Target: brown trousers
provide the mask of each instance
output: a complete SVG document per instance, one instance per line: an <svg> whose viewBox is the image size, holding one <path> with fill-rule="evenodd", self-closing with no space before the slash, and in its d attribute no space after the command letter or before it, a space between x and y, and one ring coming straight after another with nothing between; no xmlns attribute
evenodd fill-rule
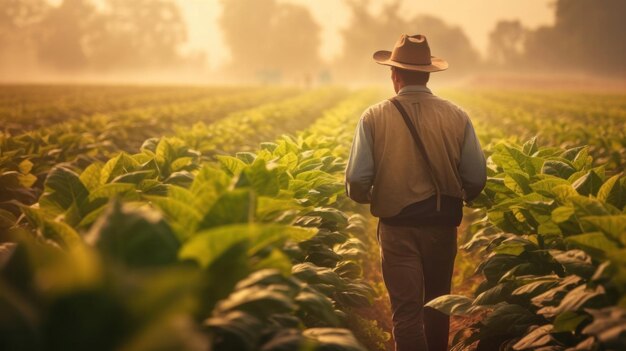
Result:
<svg viewBox="0 0 626 351"><path fill-rule="evenodd" d="M448 346L449 316L430 308L424 308L425 303L439 296L450 293L454 261L457 250L456 226L430 226L408 227L392 226L379 222L377 234L380 247L383 279L389 294L392 310L393 334L397 351L446 351Z"/></svg>

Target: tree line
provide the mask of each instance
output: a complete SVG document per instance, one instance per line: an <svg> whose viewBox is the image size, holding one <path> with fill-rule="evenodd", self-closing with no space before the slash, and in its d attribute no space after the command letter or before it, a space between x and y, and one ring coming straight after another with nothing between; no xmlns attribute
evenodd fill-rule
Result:
<svg viewBox="0 0 626 351"><path fill-rule="evenodd" d="M272 82L289 81L321 81L335 79L352 82L365 82L380 79L380 69L370 61L372 53L379 49L390 49L400 33L423 33L429 40L433 53L449 60L455 75L496 67L508 70L530 69L583 71L606 74L623 73L626 62L626 42L621 38L626 31L620 19L626 11L626 3L622 0L555 0L555 25L530 30L517 20L499 21L490 33L488 55L483 59L461 28L447 23L436 17L426 15L406 16L402 13L400 0L386 4L377 14L368 11L370 0L343 0L351 12L351 20L340 34L343 40L343 52L332 62L325 62L320 56L320 26L305 7L273 0L220 0L223 12L218 22L232 60L220 69L223 75L239 80ZM97 5L91 0L62 0L58 6L52 6L45 0L0 0L0 61L3 65L18 62L18 66L36 62L44 67L61 72L105 72L188 67L201 67L206 59L202 53L182 54L180 49L187 39L187 27L175 0L102 0Z"/></svg>

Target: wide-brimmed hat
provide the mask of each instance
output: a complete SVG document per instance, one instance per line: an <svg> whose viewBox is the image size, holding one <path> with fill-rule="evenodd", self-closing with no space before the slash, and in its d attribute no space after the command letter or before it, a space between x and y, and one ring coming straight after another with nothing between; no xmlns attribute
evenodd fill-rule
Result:
<svg viewBox="0 0 626 351"><path fill-rule="evenodd" d="M374 53L373 58L376 62L383 65L394 66L406 70L428 72L435 72L444 70L448 68L448 63L443 59L431 55L431 52L426 37L421 34L410 36L402 34L396 43L392 51L381 50Z"/></svg>

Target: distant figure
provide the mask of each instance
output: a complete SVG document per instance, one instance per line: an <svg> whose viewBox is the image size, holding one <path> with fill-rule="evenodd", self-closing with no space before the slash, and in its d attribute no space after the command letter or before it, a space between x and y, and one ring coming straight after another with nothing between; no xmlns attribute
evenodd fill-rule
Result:
<svg viewBox="0 0 626 351"><path fill-rule="evenodd" d="M392 305L393 334L397 351L447 351L449 327L449 318L443 313L424 307L425 303L439 296L450 293L454 261L457 252L456 229L462 218L463 200L469 202L479 195L486 183L486 161L468 115L456 105L434 95L426 85L431 73L448 69L448 64L445 60L432 56L425 35L402 35L391 51L378 51L372 56L377 63L391 66L391 79L397 96L367 108L358 123L346 171L346 190L349 197L360 203L369 203L372 215L379 217L377 236L381 248L382 274Z"/></svg>

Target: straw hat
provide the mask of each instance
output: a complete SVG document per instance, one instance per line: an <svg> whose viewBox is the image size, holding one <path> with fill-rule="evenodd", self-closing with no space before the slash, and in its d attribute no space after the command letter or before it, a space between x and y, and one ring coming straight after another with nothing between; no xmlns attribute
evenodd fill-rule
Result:
<svg viewBox="0 0 626 351"><path fill-rule="evenodd" d="M416 35L410 36L403 34L399 38L391 52L383 50L374 53L373 58L376 62L383 65L394 66L406 70L428 72L435 72L444 70L448 68L448 63L443 59L432 56L430 50L426 37L422 35Z"/></svg>

